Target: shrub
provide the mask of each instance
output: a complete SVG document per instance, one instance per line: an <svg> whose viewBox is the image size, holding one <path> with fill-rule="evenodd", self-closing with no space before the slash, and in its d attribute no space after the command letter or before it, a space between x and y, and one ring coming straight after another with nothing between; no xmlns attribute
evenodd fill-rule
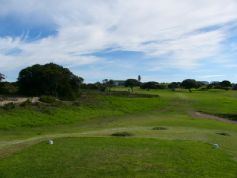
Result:
<svg viewBox="0 0 237 178"><path fill-rule="evenodd" d="M45 114L49 115L53 115L54 112L53 111L51 107L42 105L40 107L39 105L36 109L37 111L42 113Z"/></svg>
<svg viewBox="0 0 237 178"><path fill-rule="evenodd" d="M237 90L237 84L234 84L232 88L233 90Z"/></svg>
<svg viewBox="0 0 237 178"><path fill-rule="evenodd" d="M15 109L15 107L14 103L7 103L9 104L4 104L6 105L2 106L3 109L8 111L14 109Z"/></svg>
<svg viewBox="0 0 237 178"><path fill-rule="evenodd" d="M6 95L13 95L17 93L18 89L15 83L3 82L4 83L0 83L0 93Z"/></svg>
<svg viewBox="0 0 237 178"><path fill-rule="evenodd" d="M25 107L33 104L31 102L28 98L27 100L21 103L20 105L21 107Z"/></svg>
<svg viewBox="0 0 237 178"><path fill-rule="evenodd" d="M123 137L133 136L134 135L128 132L115 132L117 133L114 133L110 136Z"/></svg>
<svg viewBox="0 0 237 178"><path fill-rule="evenodd" d="M56 98L52 96L41 96L39 100L40 101L46 103L55 103L56 102Z"/></svg>
<svg viewBox="0 0 237 178"><path fill-rule="evenodd" d="M71 104L74 106L81 106L81 102L79 101L75 101Z"/></svg>

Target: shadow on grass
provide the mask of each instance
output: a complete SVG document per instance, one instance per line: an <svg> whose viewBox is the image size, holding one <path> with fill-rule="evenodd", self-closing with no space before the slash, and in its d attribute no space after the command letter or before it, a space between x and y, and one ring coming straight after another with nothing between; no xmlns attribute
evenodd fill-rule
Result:
<svg viewBox="0 0 237 178"><path fill-rule="evenodd" d="M219 116L230 120L237 121L237 114L216 114Z"/></svg>
<svg viewBox="0 0 237 178"><path fill-rule="evenodd" d="M168 130L168 128L162 127L156 127L152 128L152 130Z"/></svg>

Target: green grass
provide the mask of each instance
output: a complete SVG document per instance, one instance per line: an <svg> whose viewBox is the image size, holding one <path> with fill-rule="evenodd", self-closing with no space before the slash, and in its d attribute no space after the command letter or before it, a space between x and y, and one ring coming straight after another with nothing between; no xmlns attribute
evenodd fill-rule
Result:
<svg viewBox="0 0 237 178"><path fill-rule="evenodd" d="M6 130L24 127L40 127L45 126L65 124L69 124L83 122L89 120L93 118L115 116L119 116L131 113L138 112L147 111L159 108L165 103L157 98L126 98L122 97L102 96L98 96L93 98L89 98L88 101L83 101L79 106L73 105L62 105L54 107L50 106L22 107L18 107L15 109L8 111L0 110L0 129L4 129Z"/></svg>
<svg viewBox="0 0 237 178"><path fill-rule="evenodd" d="M152 94L159 95L159 98L151 98L103 96L84 98L73 104L66 104L57 106L35 107L29 106L8 111L0 110L0 160L0 177L97 177L197 177L237 177L237 125L225 122L196 117L193 112L200 111L216 115L227 114L235 115L237 106L237 92L220 90L200 91L194 90L191 94L186 90L179 90L175 92L167 90L153 90L147 91L136 88L134 93ZM115 133L130 133L130 137L111 137ZM56 139L54 145L46 145L48 138ZM220 149L212 149L211 145L216 143L220 145ZM113 90L126 91L128 88L116 88ZM164 131L158 128L167 128Z"/></svg>
<svg viewBox="0 0 237 178"><path fill-rule="evenodd" d="M186 177L219 178L235 178L237 171L237 163L231 160L230 157L220 150L213 149L211 145L186 141L166 141L154 139L145 139L131 138L127 139L115 138L68 138L66 139L56 139L54 145L49 145L43 142L25 150L25 151L14 155L7 159L3 159L0 164L0 177L4 178L39 177L48 177L52 178L69 177L121 177L125 178L136 177L146 178L167 177L173 177L182 178Z"/></svg>

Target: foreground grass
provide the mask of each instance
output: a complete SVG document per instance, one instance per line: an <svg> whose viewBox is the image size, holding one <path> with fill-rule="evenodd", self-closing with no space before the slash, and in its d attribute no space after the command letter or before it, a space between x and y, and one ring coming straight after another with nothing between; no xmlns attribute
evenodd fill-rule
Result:
<svg viewBox="0 0 237 178"><path fill-rule="evenodd" d="M213 149L210 145L206 144L187 141L166 141L154 139L124 138L66 138L55 140L55 145L49 145L43 142L25 150L26 151L13 155L7 159L3 159L0 164L0 177L4 178L23 177L49 177L53 178L66 177L128 177L139 177L143 178L148 177L199 177L206 178L210 177L221 178L235 178L237 174L237 163L231 160L229 156L222 151Z"/></svg>

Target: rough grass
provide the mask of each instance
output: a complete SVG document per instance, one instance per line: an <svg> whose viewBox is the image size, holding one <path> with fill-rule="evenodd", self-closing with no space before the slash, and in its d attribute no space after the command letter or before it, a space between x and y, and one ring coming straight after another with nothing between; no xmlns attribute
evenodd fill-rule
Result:
<svg viewBox="0 0 237 178"><path fill-rule="evenodd" d="M160 98L148 98L104 96L88 97L75 102L57 106L23 107L17 107L10 111L0 111L0 155L8 154L0 163L0 176L11 177L31 177L35 175L39 177L115 177L213 177L237 177L236 167L237 159L237 125L203 118L197 118L191 113L199 111L215 114L235 114L237 106L237 91L214 90L206 91L194 91L190 93L185 90L178 90L174 92L167 90L145 90L135 89L135 93L154 94L159 94ZM133 133L133 137L117 138L110 136L114 133L126 132ZM60 137L84 137L82 138L55 139L55 145L47 145L47 139ZM220 149L211 149L214 143L220 145ZM46 140L43 143L29 147L41 140ZM125 88L116 88L116 90L128 90ZM164 131L159 128L168 128ZM153 130L156 126L159 130Z"/></svg>
<svg viewBox="0 0 237 178"><path fill-rule="evenodd" d="M142 112L157 109L165 104L162 101L156 98L126 98L107 96L94 96L96 97L79 100L77 104L61 104L55 106L43 105L36 106L30 107L19 107L15 108L10 111L6 110L0 110L0 129L11 129L23 127L40 127L45 126L65 124L71 124L77 122L83 122L89 120L93 118L115 116L121 116L126 114L138 112Z"/></svg>
<svg viewBox="0 0 237 178"><path fill-rule="evenodd" d="M164 177L162 178L171 177L182 178L186 177L219 178L236 178L237 163L231 160L223 151L214 149L209 144L197 143L189 141L166 141L154 139L140 139L136 138L132 139L116 138L65 138L55 140L55 145L48 145L47 142L43 142L25 150L26 151L13 155L7 159L3 159L0 163L0 177L4 178L39 177L61 178L65 177L96 177L100 178L113 177L119 177L128 178L132 177L149 178Z"/></svg>

